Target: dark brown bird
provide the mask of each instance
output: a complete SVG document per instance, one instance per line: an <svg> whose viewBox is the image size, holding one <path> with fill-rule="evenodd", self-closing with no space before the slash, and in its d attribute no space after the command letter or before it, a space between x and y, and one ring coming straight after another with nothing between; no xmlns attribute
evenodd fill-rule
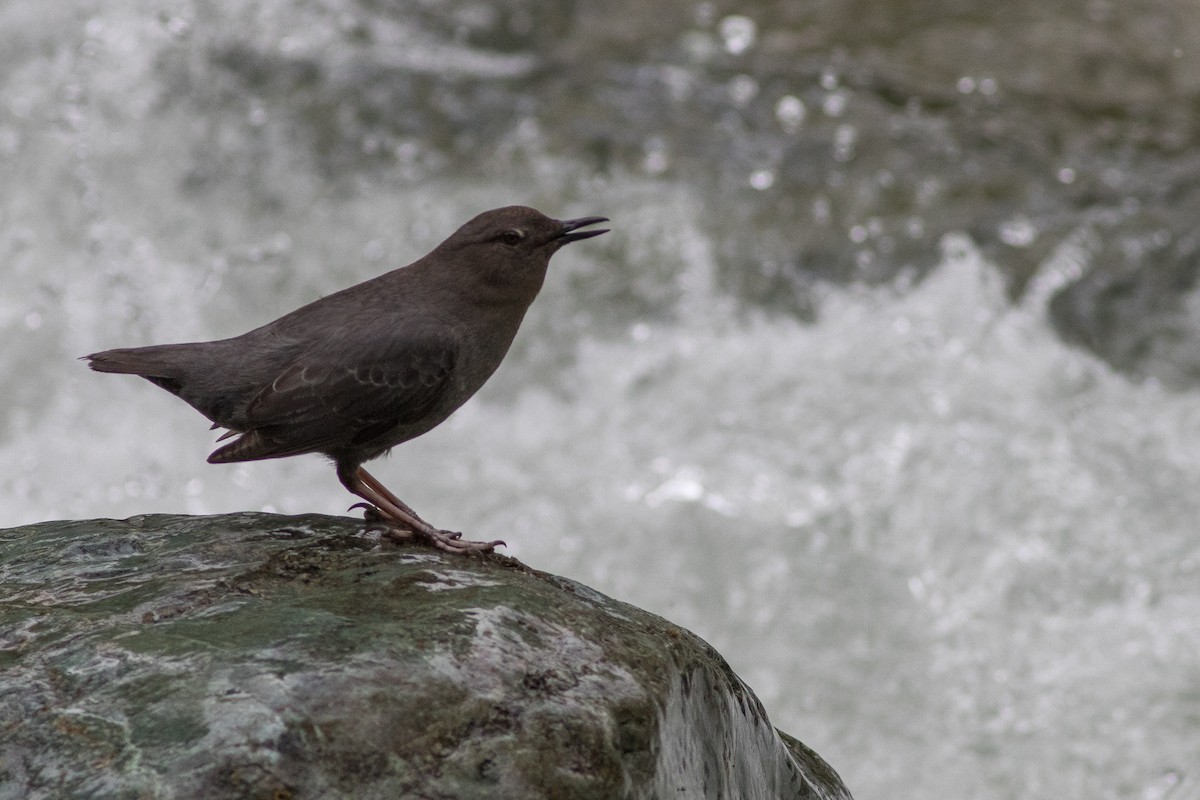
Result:
<svg viewBox="0 0 1200 800"><path fill-rule="evenodd" d="M608 232L579 229L608 220L602 216L558 221L528 207L512 206L481 213L418 261L318 300L243 335L224 340L107 350L84 357L94 371L139 375L186 401L226 433L218 440L239 436L207 457L210 463L241 462L319 452L332 460L343 486L367 502L368 517L387 522L397 538L418 537L449 553L490 552L501 541L472 542L428 524L363 468L362 464L437 426L474 394L497 369L544 280L551 256L563 245Z"/></svg>

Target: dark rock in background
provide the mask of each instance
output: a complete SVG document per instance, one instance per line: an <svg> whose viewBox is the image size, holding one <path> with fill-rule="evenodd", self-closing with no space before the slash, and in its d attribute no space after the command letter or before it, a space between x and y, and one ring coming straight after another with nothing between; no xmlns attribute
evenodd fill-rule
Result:
<svg viewBox="0 0 1200 800"><path fill-rule="evenodd" d="M381 545L355 521L336 517L244 514L212 517L148 516L119 521L54 522L0 531L0 798L239 798L374 797L519 798L849 798L839 778L815 753L772 727L757 699L713 649L688 631L568 580L535 571L510 558L452 558L429 550Z"/></svg>
<svg viewBox="0 0 1200 800"><path fill-rule="evenodd" d="M264 193L260 170L283 141L291 157L331 181L343 183L381 169L419 179L478 172L513 159L524 128L589 174L639 174L691 183L719 225L721 286L749 306L811 318L813 281L886 283L901 274L924 275L937 264L942 235L966 230L1007 276L1014 297L1059 241L1082 229L1094 239L1094 278L1066 286L1054 320L1066 339L1089 348L1120 369L1182 385L1196 384L1199 316L1185 301L1200 272L1194 241L1200 62L1191 43L1200 32L1193 6L1184 2L1077 0L987 5L959 0L909 0L899 3L690 2L565 4L533 0L490 5L458 0L412 12L347 2L333 25L328 11L289 13L282 24L325 28L324 37L286 49L254 26L218 28L202 17L160 55L165 81L162 103L208 120L196 141L186 185L200 192L217 176L241 175L264 207L287 201ZM655 307L628 303L616 278L580 304L606 303L621 325ZM450 52L473 54L453 70L444 65Z"/></svg>

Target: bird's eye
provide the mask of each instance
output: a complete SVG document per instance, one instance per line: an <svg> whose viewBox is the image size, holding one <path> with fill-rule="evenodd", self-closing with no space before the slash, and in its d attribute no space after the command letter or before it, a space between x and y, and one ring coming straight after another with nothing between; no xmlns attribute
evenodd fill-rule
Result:
<svg viewBox="0 0 1200 800"><path fill-rule="evenodd" d="M526 237L523 231L516 229L510 229L501 234L500 239L506 246L514 247Z"/></svg>

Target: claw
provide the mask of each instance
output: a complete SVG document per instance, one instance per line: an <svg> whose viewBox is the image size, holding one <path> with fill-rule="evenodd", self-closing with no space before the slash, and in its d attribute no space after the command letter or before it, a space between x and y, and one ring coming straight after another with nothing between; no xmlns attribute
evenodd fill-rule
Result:
<svg viewBox="0 0 1200 800"><path fill-rule="evenodd" d="M381 522L386 522L387 518L380 509L373 505L363 502L352 504L347 510L351 511L358 508L364 509L364 520L371 523L377 524Z"/></svg>
<svg viewBox="0 0 1200 800"><path fill-rule="evenodd" d="M460 532L436 531L418 531L415 535L442 551L460 555L473 554L484 554L493 552L496 546L506 546L502 540L496 540L487 542L463 540Z"/></svg>

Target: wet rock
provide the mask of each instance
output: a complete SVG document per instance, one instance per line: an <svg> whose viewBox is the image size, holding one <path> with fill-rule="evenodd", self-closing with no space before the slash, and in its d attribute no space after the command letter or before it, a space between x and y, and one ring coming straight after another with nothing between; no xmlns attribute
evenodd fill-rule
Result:
<svg viewBox="0 0 1200 800"><path fill-rule="evenodd" d="M512 558L455 558L424 549L379 544L354 519L243 514L209 517L156 516L42 524L0 531L0 798L105 798L619 798L849 798L838 776L816 754L771 726L758 700L714 650L691 633L574 582L530 569Z"/></svg>

